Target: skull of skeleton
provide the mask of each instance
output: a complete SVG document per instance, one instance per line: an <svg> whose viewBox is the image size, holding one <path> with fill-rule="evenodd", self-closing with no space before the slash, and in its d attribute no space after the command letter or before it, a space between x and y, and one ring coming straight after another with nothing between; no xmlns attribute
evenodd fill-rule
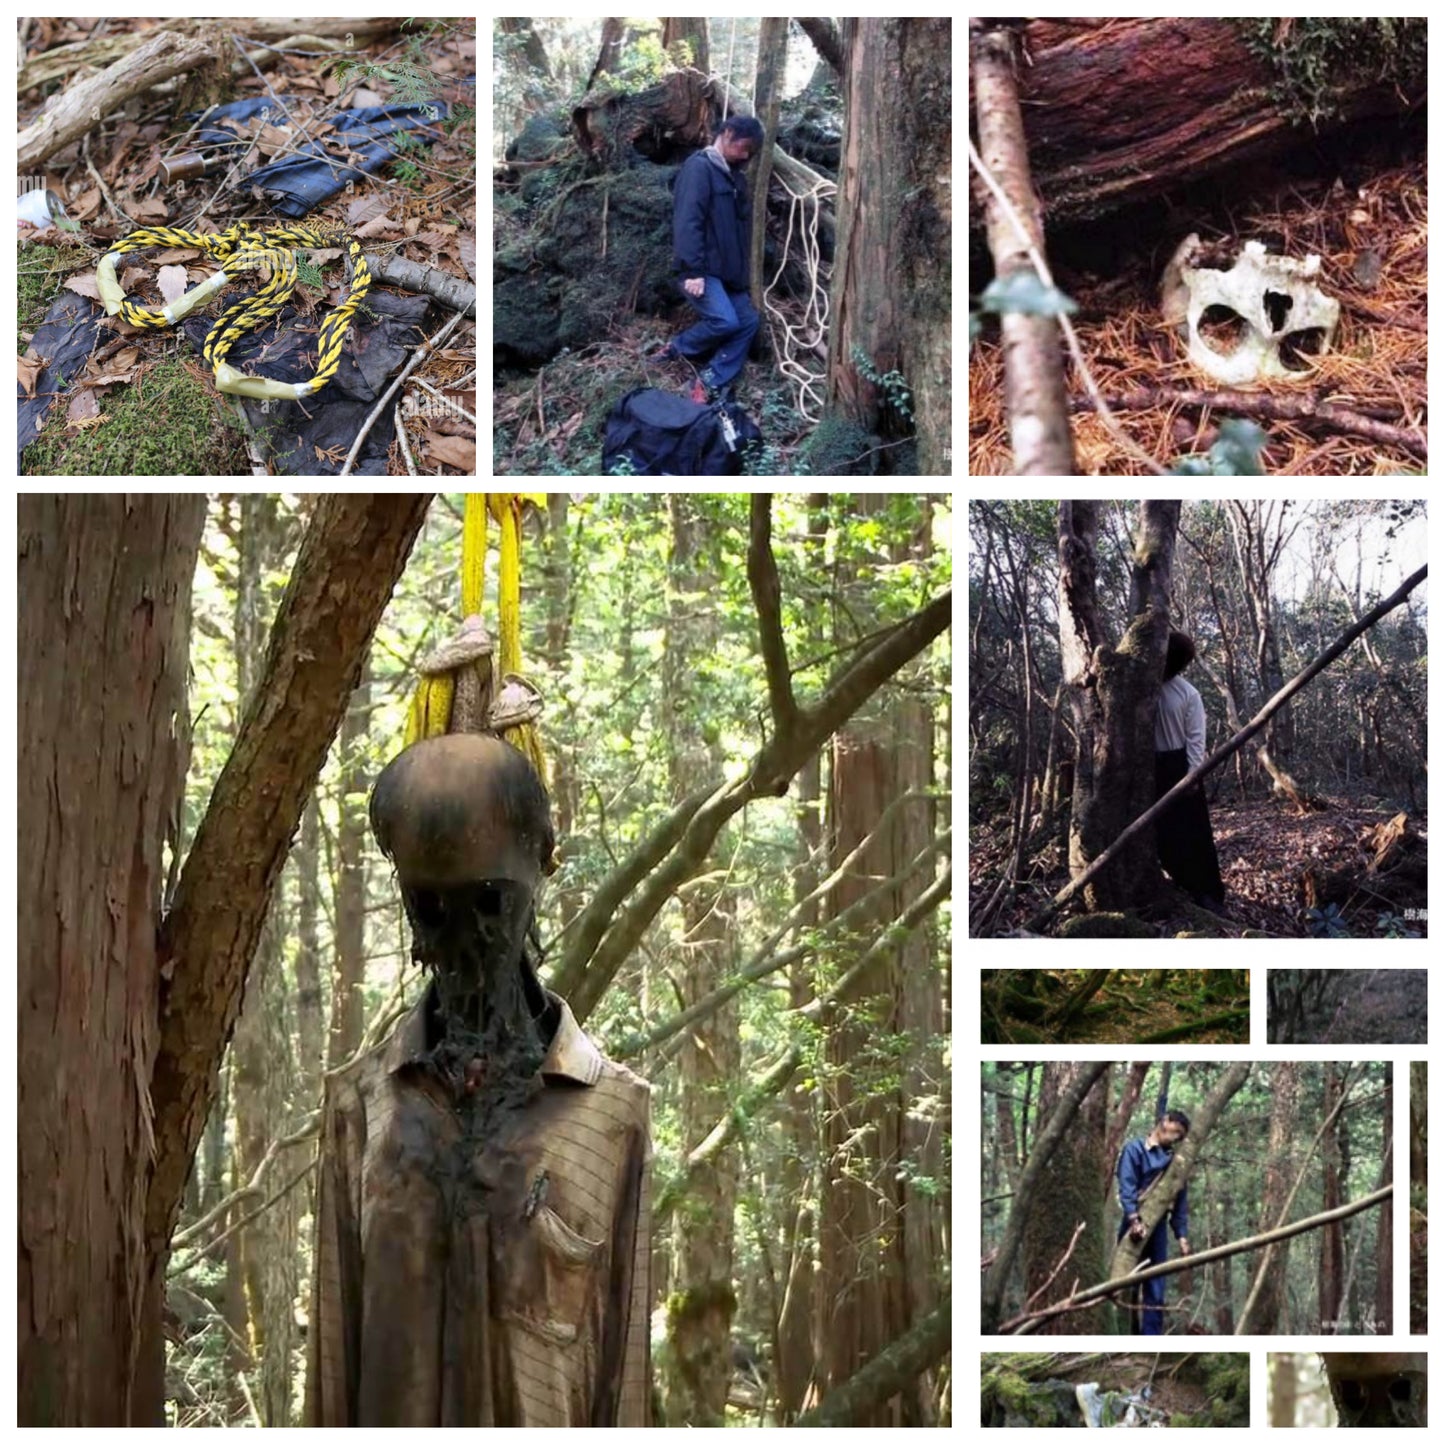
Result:
<svg viewBox="0 0 1445 1445"><path fill-rule="evenodd" d="M1300 379L1309 369L1302 356L1327 351L1339 319L1339 302L1324 295L1312 281L1319 274L1320 256L1311 254L1303 261L1269 254L1262 243L1250 240L1229 269L1193 266L1182 256L1178 277L1187 291L1186 320L1189 356L1196 365L1216 381L1229 385L1248 384L1265 378Z"/></svg>
<svg viewBox="0 0 1445 1445"><path fill-rule="evenodd" d="M1327 1353L1322 1356L1341 1427L1424 1427L1427 1423L1427 1356L1422 1353Z"/></svg>

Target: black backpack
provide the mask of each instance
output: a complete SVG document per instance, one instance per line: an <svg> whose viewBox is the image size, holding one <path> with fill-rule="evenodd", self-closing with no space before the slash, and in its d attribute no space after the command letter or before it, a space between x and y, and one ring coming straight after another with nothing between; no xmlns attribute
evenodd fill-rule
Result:
<svg viewBox="0 0 1445 1445"><path fill-rule="evenodd" d="M743 447L762 443L760 429L737 403L698 404L659 389L639 388L624 395L609 413L606 424L602 462L603 475L616 475L619 462L631 465L628 474L638 476L715 476L743 474Z"/></svg>

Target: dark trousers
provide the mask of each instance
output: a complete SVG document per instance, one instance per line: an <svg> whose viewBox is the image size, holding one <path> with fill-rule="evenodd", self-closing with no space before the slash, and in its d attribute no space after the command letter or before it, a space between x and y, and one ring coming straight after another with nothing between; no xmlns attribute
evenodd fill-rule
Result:
<svg viewBox="0 0 1445 1445"><path fill-rule="evenodd" d="M703 381L716 388L727 386L740 374L761 320L752 304L748 292L728 290L715 277L705 277L705 292L702 297L685 296L702 318L671 343L676 351L690 360L712 357L702 374Z"/></svg>
<svg viewBox="0 0 1445 1445"><path fill-rule="evenodd" d="M1173 802L1155 824L1159 860L1164 870L1173 881L1196 898L1208 898L1222 902L1225 895L1206 799L1202 787L1197 784ZM1189 772L1186 750L1178 749L1155 753L1156 800L1164 795Z"/></svg>
<svg viewBox="0 0 1445 1445"><path fill-rule="evenodd" d="M1131 1309L1131 1332L1147 1335L1161 1335L1165 1333L1163 1309L1166 1284L1165 1276L1142 1281L1129 1292L1130 1301L1136 1308ZM1140 1262L1152 1265L1166 1263L1168 1256L1168 1222L1167 1216L1156 1227L1145 1243ZM1117 1232L1116 1240L1122 1240L1128 1229L1128 1220L1123 1219ZM1137 1307L1141 1302L1143 1307L1141 1313Z"/></svg>

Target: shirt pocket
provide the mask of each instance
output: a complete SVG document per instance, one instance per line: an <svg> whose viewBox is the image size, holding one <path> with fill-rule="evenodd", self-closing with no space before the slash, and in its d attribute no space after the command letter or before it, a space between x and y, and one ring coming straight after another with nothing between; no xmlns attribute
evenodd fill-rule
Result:
<svg viewBox="0 0 1445 1445"><path fill-rule="evenodd" d="M570 1226L550 1207L542 1203L513 1238L517 1249L494 1262L502 1274L503 1286L496 1294L499 1316L516 1323L553 1344L566 1345L576 1342L596 1289L597 1274L605 1248L605 1241L593 1241Z"/></svg>

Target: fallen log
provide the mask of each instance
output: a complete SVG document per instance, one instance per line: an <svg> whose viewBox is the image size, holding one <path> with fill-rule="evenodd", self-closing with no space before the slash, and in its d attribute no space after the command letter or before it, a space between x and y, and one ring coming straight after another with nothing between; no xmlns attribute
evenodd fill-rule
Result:
<svg viewBox="0 0 1445 1445"><path fill-rule="evenodd" d="M17 159L21 173L36 170L46 159L76 141L127 100L172 77L223 63L231 48L223 31L213 27L202 27L189 34L170 28L160 31L100 73L80 81L50 99L41 115L18 136Z"/></svg>
<svg viewBox="0 0 1445 1445"><path fill-rule="evenodd" d="M474 318L476 314L476 288L471 282L450 275L437 268L394 256L382 258L367 254L366 261L375 280L411 291L429 295L452 309Z"/></svg>
<svg viewBox="0 0 1445 1445"><path fill-rule="evenodd" d="M1314 142L1317 135L1361 119L1408 114L1424 103L1426 92L1424 22L1342 20L1127 18L1028 21L1021 30L1025 57L1017 73L1033 180L1043 199L1047 224L1088 218L1161 194L1213 172ZM970 226L982 226L982 197L977 195ZM1318 80L1310 90L1299 81L1301 74ZM1344 41L1333 51L1324 48L1332 38Z"/></svg>

